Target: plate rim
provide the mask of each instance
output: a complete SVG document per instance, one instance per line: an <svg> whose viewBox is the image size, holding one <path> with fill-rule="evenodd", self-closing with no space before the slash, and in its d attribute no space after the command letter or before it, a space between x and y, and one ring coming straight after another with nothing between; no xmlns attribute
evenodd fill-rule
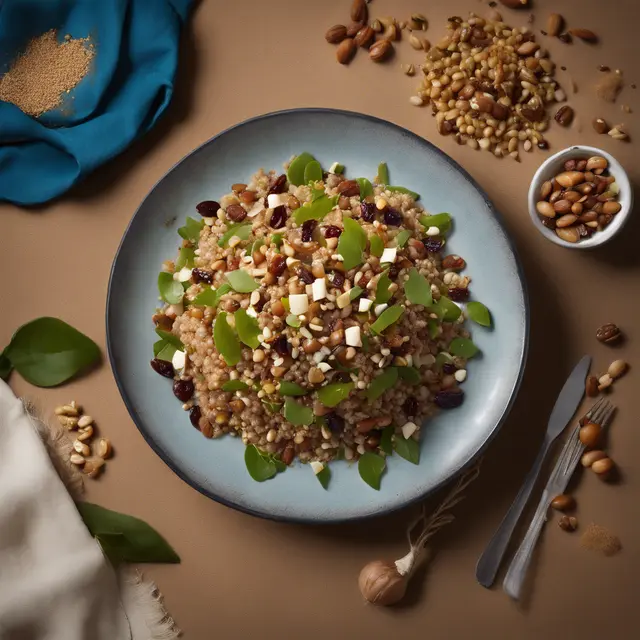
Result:
<svg viewBox="0 0 640 640"><path fill-rule="evenodd" d="M315 525L328 525L369 520L389 515L423 500L451 482L471 466L482 454L500 431L511 410L520 390L528 358L530 337L530 307L528 289L521 260L516 246L508 232L502 215L495 207L485 191L463 167L435 144L410 130L391 121L368 114L348 110L320 107L302 107L274 111L251 117L225 128L195 147L172 165L151 187L135 210L124 231L115 253L109 273L105 310L105 328L108 359L119 393L132 420L145 441L156 454L180 479L206 497L218 503L255 517L280 522ZM493 430L469 457L454 468L448 476L418 495L373 513L325 519L292 515L281 515L265 513L246 505L239 504L217 494L189 478L170 457L164 453L144 425L128 395L117 368L111 335L110 312L116 266L133 223L146 201L166 177L188 158L217 139L235 130L260 120L300 113L315 113L339 115L369 121L394 130L429 148L438 155L472 185L481 196L498 224L499 231L513 255L518 278L522 290L524 317L524 331L521 349L519 371L507 403Z"/></svg>

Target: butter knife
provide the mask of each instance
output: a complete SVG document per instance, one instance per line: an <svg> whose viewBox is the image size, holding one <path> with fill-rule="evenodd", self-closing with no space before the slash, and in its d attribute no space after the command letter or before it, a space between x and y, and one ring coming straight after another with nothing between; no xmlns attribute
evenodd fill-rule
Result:
<svg viewBox="0 0 640 640"><path fill-rule="evenodd" d="M550 417L542 446L519 492L506 515L480 558L476 567L476 578L481 585L488 588L492 585L514 530L529 499L551 445L562 432L576 411L583 397L585 386L585 381L591 362L591 356L584 356L576 366L565 383L555 404Z"/></svg>

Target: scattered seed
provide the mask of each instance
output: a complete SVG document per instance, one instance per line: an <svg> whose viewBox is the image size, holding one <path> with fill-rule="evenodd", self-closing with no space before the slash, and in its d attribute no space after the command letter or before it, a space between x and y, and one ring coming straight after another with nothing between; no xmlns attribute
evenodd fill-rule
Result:
<svg viewBox="0 0 640 640"><path fill-rule="evenodd" d="M603 134L607 133L610 129L608 125L604 119L600 118L595 118L592 123L594 130L599 134Z"/></svg>

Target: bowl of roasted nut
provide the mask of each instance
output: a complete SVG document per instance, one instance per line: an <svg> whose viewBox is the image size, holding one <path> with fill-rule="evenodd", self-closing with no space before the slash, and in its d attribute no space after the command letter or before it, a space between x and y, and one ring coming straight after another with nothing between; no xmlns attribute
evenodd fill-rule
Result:
<svg viewBox="0 0 640 640"><path fill-rule="evenodd" d="M633 202L633 193L627 173L619 162L605 151L591 146L577 145L563 150L551 156L539 167L532 180L528 196L529 213L536 228L551 241L564 247L586 249L602 245L618 234L625 224L632 210Z"/></svg>

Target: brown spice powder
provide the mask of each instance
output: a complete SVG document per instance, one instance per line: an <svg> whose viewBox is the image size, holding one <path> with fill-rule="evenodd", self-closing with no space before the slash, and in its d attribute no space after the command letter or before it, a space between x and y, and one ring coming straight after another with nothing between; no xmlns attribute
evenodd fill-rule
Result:
<svg viewBox="0 0 640 640"><path fill-rule="evenodd" d="M622 548L621 541L617 536L607 529L599 525L591 523L581 537L580 543L583 548L592 551L596 551L608 556L616 555Z"/></svg>
<svg viewBox="0 0 640 640"><path fill-rule="evenodd" d="M57 30L50 30L29 42L25 52L14 60L9 70L0 79L0 100L12 103L30 116L37 117L61 105L63 95L71 90L82 80L89 70L91 61L95 54L93 46L89 44L89 38L75 39L66 36L64 42L58 43Z"/></svg>

